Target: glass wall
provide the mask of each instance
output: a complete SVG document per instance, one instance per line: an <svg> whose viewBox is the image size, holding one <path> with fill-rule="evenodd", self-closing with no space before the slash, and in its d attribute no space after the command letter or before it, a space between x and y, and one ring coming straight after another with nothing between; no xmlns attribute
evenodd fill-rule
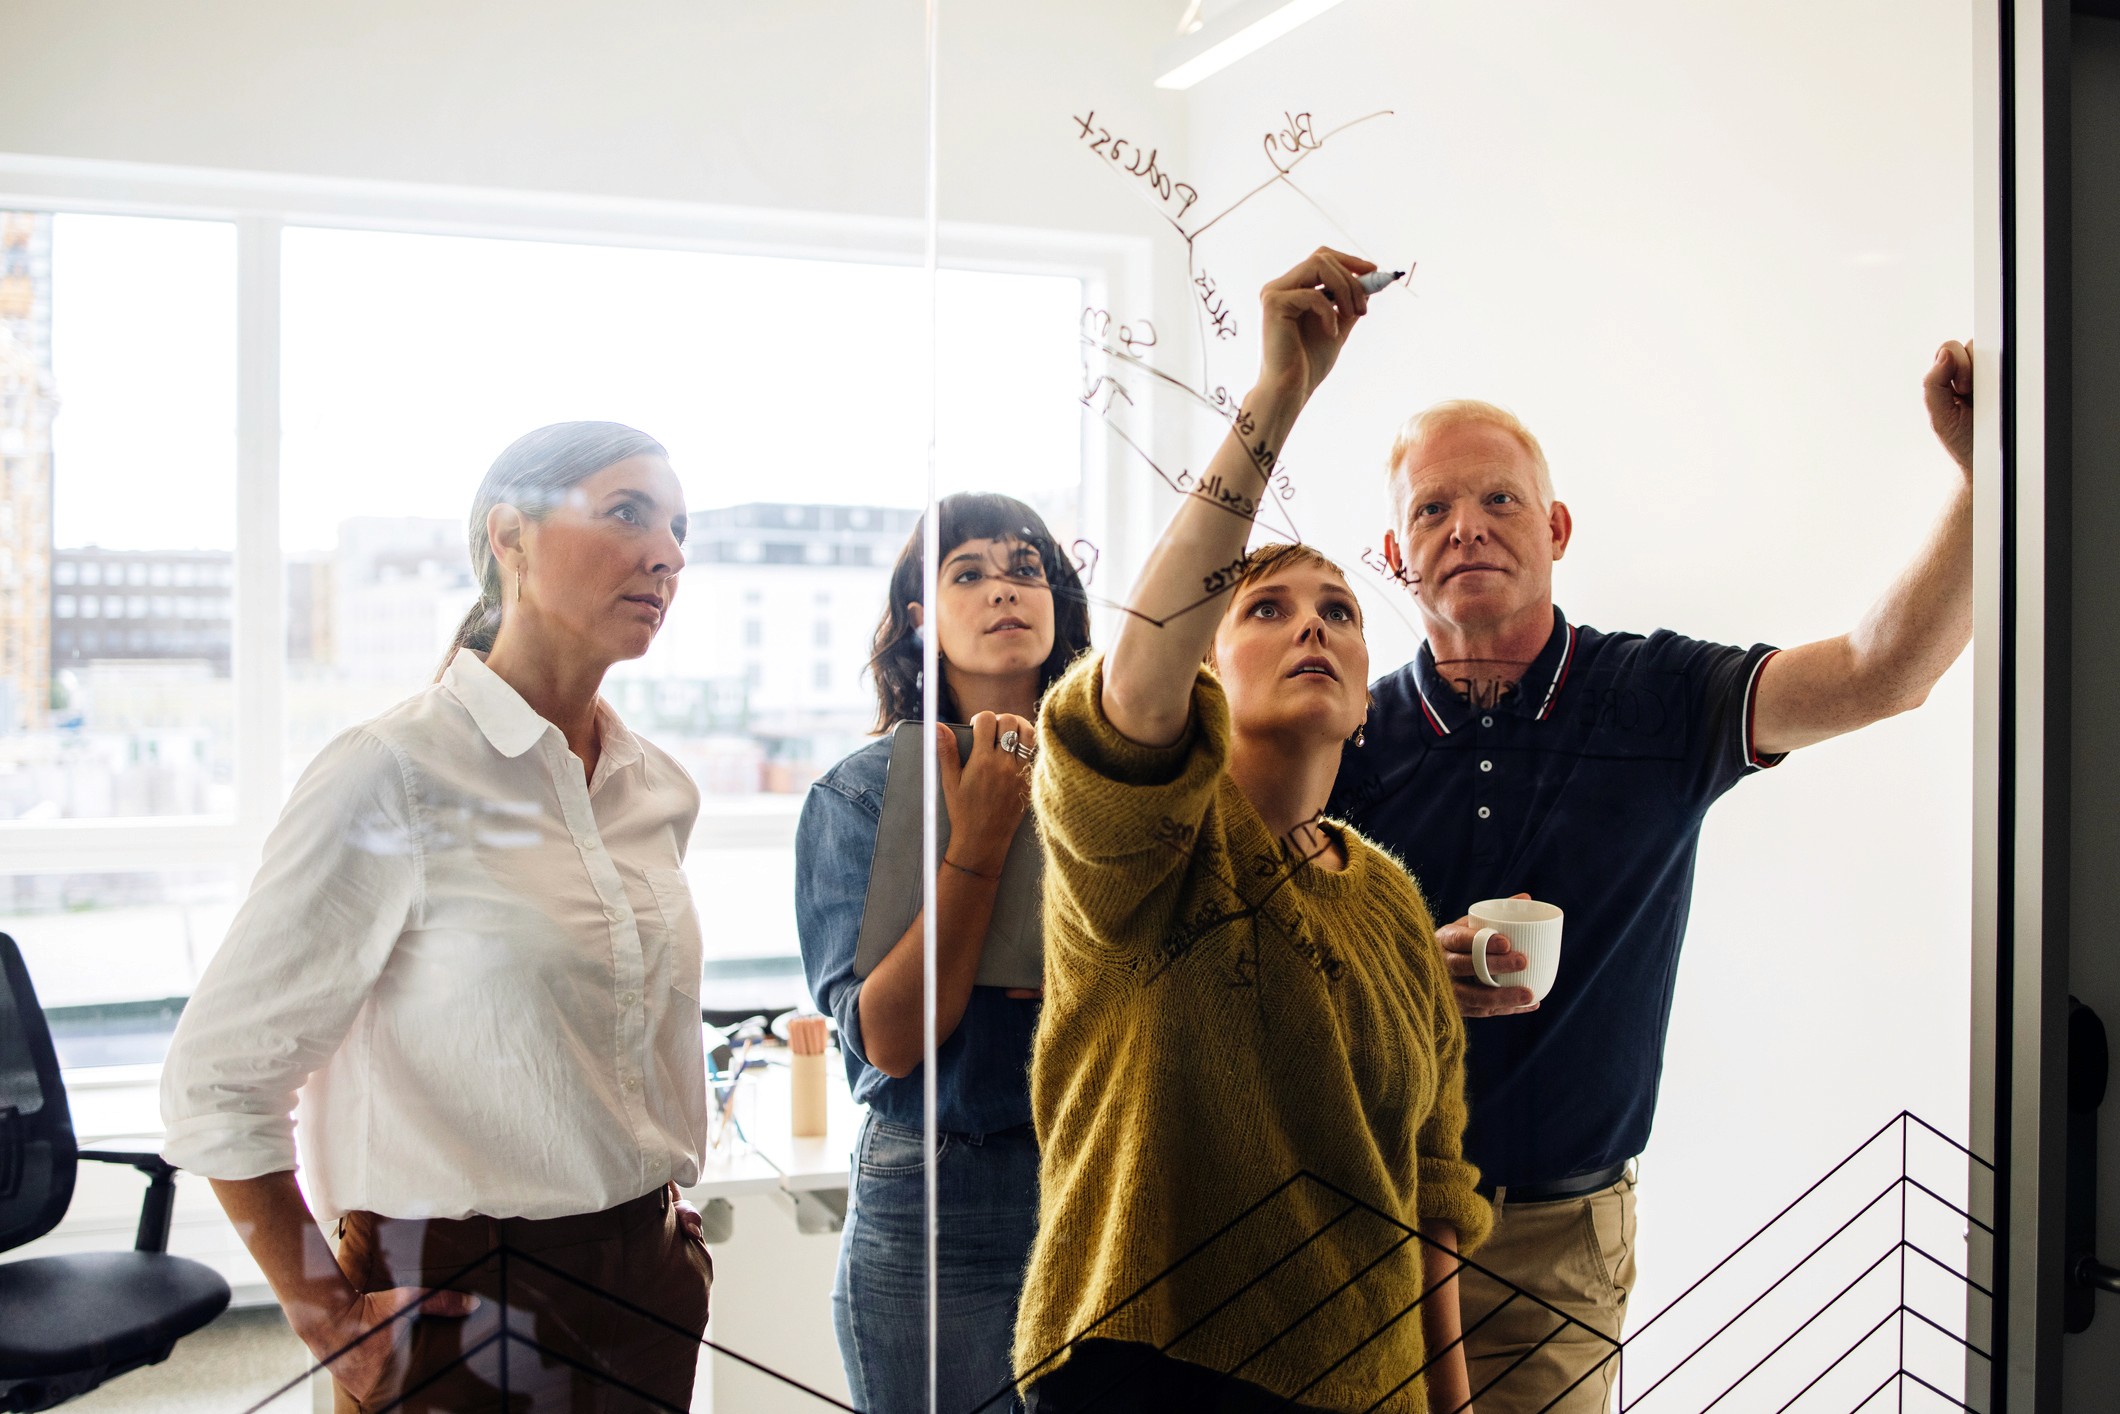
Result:
<svg viewBox="0 0 2120 1414"><path fill-rule="evenodd" d="M1577 638L1620 656L1670 650L1673 632L1750 663L1807 644L1853 671L1879 595L1920 558L1963 481L1928 425L1922 376L1972 321L1973 181L1968 17L1915 0L1775 7L1190 3L988 7L937 0L795 35L771 15L610 22L631 65L712 52L727 144L615 116L606 173L532 102L506 110L552 149L552 192L529 157L467 197L477 143L393 186L168 177L155 198L9 200L0 217L0 920L28 953L69 1069L151 1066L248 886L264 836L300 773L335 737L429 686L476 586L466 517L483 471L523 431L566 419L627 422L664 444L688 505L681 591L648 654L610 669L603 697L686 770L703 801L682 865L703 930L699 999L713 1071L706 1197L758 1205L719 1249L714 1394L719 1408L927 1407L929 1377L1002 1371L1020 1272L1040 1283L1024 1363L1058 1360L1099 1327L1082 1254L1162 1269L1235 1221L1276 1223L1291 1265L1246 1268L1226 1297L1319 1310L1381 1270L1410 1303L1429 1283L1387 1239L1344 1287L1300 1285L1326 1228L1408 1236L1348 1171L1346 1135L1373 1136L1429 1102L1440 1063L1348 1067L1378 1029L1470 1055L1473 1160L1490 1195L1513 1155L1587 1112L1633 1127L1558 1181L1635 1159L1642 1196L1616 1237L1584 1218L1601 1292L1682 1359L1728 1316L1682 1294L1772 1213L1901 1110L1964 1127L1970 673L1963 660L1862 730L1821 733L1772 770L1753 738L1756 675L1711 723L1576 668ZM1105 765L1138 773L1081 836L1123 897L1106 922L1153 914L1155 885L1234 827L1256 847L1124 946L1102 935L1059 957L1065 890L1033 882L1002 919L1052 929L1033 975L966 982L997 926L947 932L1008 864L1019 821L999 806L951 823L876 746L882 728L1040 706L963 635L1070 630L1094 651L1180 639L1189 682L1250 549L1303 544L1341 595L1320 634L1360 648L1324 674L1377 684L1338 767L1374 793L1337 796L1329 751L1299 772L1256 717L1239 734L1254 771L1187 817L1128 813L1246 688L1234 658L1155 742L1095 721ZM1463 670L1447 595L1406 567L1413 522L1390 479L1410 415L1462 398L1501 406L1534 435L1566 522L1536 549L1564 622L1490 674ZM1428 929L1519 890L1577 914L1543 1016L1348 1001L1351 976L1430 957ZM1294 426L1262 430L1263 290L1323 248L1391 273ZM1324 939L1275 910L1363 849L1369 831L1411 878L1378 928ZM822 1137L744 1108L742 1076L791 1088L774 1019L816 1008L838 1031ZM1660 782L1494 840L1496 812L1549 810L1575 783L1570 762L1704 761L1718 788ZM888 583L923 515L960 491L1013 496L1039 517L923 545L915 595ZM1603 929L1580 921L1657 812L1684 815L1636 914ZM1166 528L1205 505L1243 531L1184 585L1141 591ZM852 1355L831 1290L866 1203L880 1284L852 1298L900 1360ZM1189 1346L1206 1366L1302 1396L1283 1331ZM1175 1347L1226 1309L1215 1302L1117 1321L1119 1337ZM870 871L892 854L916 919L876 948ZM1487 752L1467 743L1531 693L1559 734ZM834 768L860 829L800 824ZM1368 811L1383 795L1448 804L1421 833ZM1737 1380L1751 1360L1724 1343L1686 1378ZM854 949L867 955L813 992L821 948ZM1321 1138L1267 1125L1316 1112L1349 1119ZM798 903L824 879L838 890L831 930ZM1625 1050L1632 1089L1597 1088L1597 1067ZM1056 756L1050 720L1009 763ZM878 646L896 656L898 697L881 702ZM999 1298L958 1303L985 1260ZM1302 797L1294 826L1264 823L1276 796Z"/></svg>
<svg viewBox="0 0 2120 1414"><path fill-rule="evenodd" d="M1439 698L1451 735L1397 730L1419 653L1459 642L1443 587L1414 583L1390 558L1411 536L1386 477L1407 419L1446 400L1478 399L1513 412L1538 440L1573 529L1550 566L1554 603L1575 631L1793 649L1854 631L1963 495L1966 479L1931 429L1922 386L1943 342L1969 338L1973 315L1973 37L1967 13L1914 4L1715 12L1672 5L1169 5L1153 36L941 5L941 213L967 215L993 198L996 171L1035 170L1042 213L1138 240L1153 278L1140 294L1085 301L1079 402L1120 517L1095 593L1132 611L1098 615L1099 648L1185 608L1134 596L1152 537L1200 495L1256 516L1251 546L1296 540L1332 559L1357 599L1377 715L1342 767L1402 796L1452 801L1451 818L1338 806L1400 855L1443 924L1482 898L1527 891L1572 912L1557 990L1594 990L1600 969L1663 943L1580 923L1593 883L1570 875L1605 831L1648 839L1657 807L1646 796L1590 823L1532 742L1444 758L1483 730ZM1963 655L1915 710L1814 745L1730 783L1683 862L1668 973L1609 1009L1611 1036L1565 1065L1571 996L1552 995L1537 1014L1470 1019L1474 1157L1502 1183L1575 1173L1509 1173L1567 1113L1643 1114L1624 1155L1584 1156L1583 1171L1639 1153L1639 1229L1629 1226L1628 1328L1668 1310L1627 1389L1632 1398L1737 1310L1710 1293L1673 1305L1697 1278L1903 1108L1964 1135L1969 909L1971 654ZM1261 370L1262 289L1322 247L1407 275L1379 292L1258 487L1202 484ZM1038 1049L1042 1122L1073 1128L1090 1109L1077 1078L1112 1061L1079 1038L1095 1025L1076 996L1056 1005L1052 954ZM1196 1186L1140 1215L1159 1231L1206 1234L1294 1176L1298 1163L1262 1158L1240 1177L1185 1171ZM1568 732L1629 729L1621 754L1675 750L1641 707L1577 672L1537 684ZM1747 1326L1696 1359L1664 1397L1707 1401L1768 1350ZM1175 1007L1213 1003L1168 980L1213 950L1191 927L1168 928L1150 962ZM1850 1407L1878 1381L1874 1343L1803 1398ZM1845 1348L1898 1299L1865 1287L1820 1323ZM1640 1047L1654 1069L1621 1104L1588 1058ZM1802 1386L1785 1354L1730 1398L1775 1408ZM1072 1141L1047 1166L1089 1187L1107 1155ZM1260 1124L1254 1104L1218 1108L1200 1093L1188 1118L1202 1126ZM995 57L1020 44L1054 57L997 84ZM1859 951L1895 995L1831 981ZM1211 1048L1173 1063L1187 1086L1220 1065ZM1261 1280L1298 1287L1316 1245ZM1497 825L1511 808L1557 811L1536 830ZM1213 1323L1184 1337L1195 1358L1215 1364ZM1240 1372L1256 1379L1302 1331ZM1550 1106L1507 1086L1551 1087ZM1092 986L1075 958L1066 991ZM1288 1252L1316 1235L1291 1222Z"/></svg>

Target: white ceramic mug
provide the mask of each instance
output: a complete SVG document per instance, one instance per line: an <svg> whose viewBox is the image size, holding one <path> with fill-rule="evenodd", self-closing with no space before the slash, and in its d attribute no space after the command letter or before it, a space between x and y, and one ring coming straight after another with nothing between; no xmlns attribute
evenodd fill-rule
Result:
<svg viewBox="0 0 2120 1414"><path fill-rule="evenodd" d="M1542 1000L1551 989L1558 971L1564 915L1558 906L1530 899L1500 898L1475 903L1467 913L1476 930L1471 953L1474 971L1481 983L1490 987L1524 987L1530 990L1534 1002ZM1488 968L1488 943L1497 932L1505 936L1515 951L1529 959L1524 971L1495 976Z"/></svg>

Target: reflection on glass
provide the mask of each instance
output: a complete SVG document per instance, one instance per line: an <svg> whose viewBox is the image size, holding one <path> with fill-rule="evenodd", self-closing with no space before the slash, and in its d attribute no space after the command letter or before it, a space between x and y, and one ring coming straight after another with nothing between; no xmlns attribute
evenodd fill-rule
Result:
<svg viewBox="0 0 2120 1414"><path fill-rule="evenodd" d="M1113 288L1085 313L1082 403L1110 462L1110 503L1144 502L1143 529L1208 502L1333 559L1359 600L1378 702L1327 811L1404 859L1452 946L1471 947L1473 905L1523 889L1572 914L1559 981L1533 1017L1505 990L1470 998L1467 1159L1525 1204L1491 1259L1511 1282L1567 1297L1582 1320L1477 1407L1553 1408L1602 1408L1613 1342L1671 1301L1747 1232L1900 1107L1962 1114L1963 1039L1932 1018L1963 1013L1964 889L1882 904L1875 878L1949 876L1965 840L1963 758L1966 673L1940 678L1963 642L1967 478L1935 444L1968 416L1970 366L1941 342L1966 335L1971 275L1966 16L1876 12L1821 53L1810 14L1725 11L1675 24L1666 8L1622 5L1525 21L1506 6L1286 6L1279 32L1176 94L1148 90L1150 39L1114 34L1094 62L999 88L982 54L944 84L943 123L975 125L1010 162L957 162L944 209L964 220L998 209L1135 237L1154 248L1155 289ZM1394 1408L1410 1394L1309 1382L1324 1340L1219 1339L1252 1306L1305 1290L1290 1274L1320 1248L1362 1237L1358 1214L1244 1295L1121 1313L1086 1297L1084 1249L1127 1259L1235 1216L1221 1186L1258 1196L1302 1165L1339 1162L1351 1124L1269 1160L1197 1161L1261 1110L1205 1090L1258 1048L1234 1023L1131 1087L1131 1104L1173 1103L1178 1119L1092 1126L1105 1079L1161 1037L1140 1031L1039 1059L1047 1233L1025 1297L1035 1362L1080 1333L1150 1332L1153 1344L1321 1406ZM1361 334L1289 444L1262 425L1263 476L1219 475L1208 463L1259 367L1259 285L1321 245L1412 276L1370 293ZM1518 410L1553 458L1550 485L1387 483L1394 431L1422 408L1475 397ZM1889 950L1905 1001L1820 995L1791 918ZM1265 858L1239 861L1233 903L1150 931L1132 958L1182 996L1253 877L1280 877ZM1500 421L1409 438L1422 476L1522 467ZM1241 539L1161 602L1125 604L1127 634L1217 612L1241 574ZM1523 1300L1470 1340L1477 1388L1553 1329ZM1103 881L1129 923L1154 897L1110 882L1153 832L1101 840L1065 908ZM1631 1158L1647 1149L1660 1245L1634 1270ZM1575 519L1530 553L1507 508L1559 496ZM1436 947L1405 921L1351 942L1306 929L1278 958L1315 945ZM1070 967L1054 966L1040 1042L1076 1031ZM1105 544L1114 599L1149 547L1129 522ZM1810 678L1858 623L1899 647ZM1212 37L1271 10L1210 1L1187 10ZM1708 816L1709 800L1794 746L1791 768ZM1765 1350L1727 1344L1697 1362L1730 1383ZM1139 1174L1108 1178L1115 1132L1151 1151ZM1057 1174L1133 1207L1056 1204ZM1511 562L1476 574L1449 581L1467 543ZM1509 1293L1464 1278L1468 1325ZM1361 1070L1372 1114L1405 1074ZM1323 1047L1291 1044L1324 1092ZM1359 1047L1379 1031L1356 1013L1339 1032ZM1919 712L1854 733L1934 688ZM1895 676L1921 690L1854 700ZM1823 725L1805 699L1854 709ZM1175 810L1162 844L1191 849ZM1923 593L1879 599L1897 575ZM1850 64L1890 74L1852 84Z"/></svg>
<svg viewBox="0 0 2120 1414"><path fill-rule="evenodd" d="M233 619L234 233L226 223L0 211L0 457L7 465L0 516L0 819L40 820L226 814L233 809L231 644Z"/></svg>
<svg viewBox="0 0 2120 1414"><path fill-rule="evenodd" d="M448 633L473 599L461 503L494 453L521 427L573 416L613 417L658 430L683 478L692 510L682 596L650 657L613 668L604 696L678 759L701 787L708 822L686 865L703 896L723 901L707 939L708 1010L733 1017L802 1000L791 903L793 815L812 779L863 741L875 711L865 663L886 576L916 517L922 483L915 423L926 394L909 349L923 320L921 272L898 266L297 228L284 234L283 538L288 558L287 780L337 732L382 710L430 680ZM955 375L939 411L947 476L975 481L1004 461L1062 535L1080 524L1081 429L1071 398L1079 279L951 270L942 279L943 341Z"/></svg>
<svg viewBox="0 0 2120 1414"><path fill-rule="evenodd" d="M1571 621L1796 643L1848 627L1906 558L1950 475L1918 422L1917 367L1967 321L1966 18L1931 6L1668 7L1284 5L1276 37L1152 92L1178 11L1208 40L1269 6L1210 0L1175 6L949 7L938 111L952 221L1095 256L1102 293L1071 277L946 273L932 288L905 266L304 229L286 237L283 375L287 782L341 730L419 692L469 601L464 494L499 447L528 425L615 416L666 438L691 495L688 590L651 657L613 669L604 696L700 785L704 808L683 867L705 909L701 959L672 969L675 992L735 1016L798 1001L796 888L858 881L864 839L798 840L797 809L871 748L878 609L903 609L886 576L919 511L931 399L943 492L1000 486L1042 514L1059 544L1096 537L1111 566L1093 585L1112 629L1154 529L1188 498L1254 505L1262 535L1318 546L1351 576L1378 673L1412 662L1427 629L1381 464L1405 415L1447 397L1495 398L1536 426L1583 529L1559 578ZM0 226L0 816L27 823L227 810L231 615L226 226L13 213ZM1510 1187L1593 1174L1646 1140L1650 1098L1663 1106L1652 1165L1659 1247L1630 1286L1636 1325L1728 1247L1728 1237L1901 1102L1943 1116L1962 1106L1963 1057L1935 1017L1962 1013L1963 889L1875 890L1875 878L1930 878L1963 852L1962 705L1941 688L1920 713L1811 753L1712 817L1665 1063L1625 1125L1584 1101L1585 1069L1504 1097L1475 1033L1471 1155ZM608 109L631 154L594 180L874 213L878 173L911 172L919 154L884 110L917 107L912 46L850 42L842 31L801 37L813 86L737 87L713 159ZM1200 480L1253 369L1259 283L1320 242L1416 272L1378 297L1360 348L1263 488ZM57 873L19 880L12 918L64 1008L159 1006L191 985L177 958L228 898L212 881ZM1437 726L1403 694L1357 756L1351 823L1395 849L1448 916L1522 882L1450 866L1502 800L1415 785L1442 824L1427 838L1365 813L1449 727L1473 783L1527 780L1512 755L1478 753L1453 673ZM857 987L812 977L842 1023L856 1087L906 1080L887 1025L853 1033L882 970ZM1875 958L1895 997L1813 986L1802 921L1824 919ZM731 1342L785 1369L832 1344L822 1279L769 1340ZM901 1248L933 1234L947 1275L981 1255L967 1209L905 1205ZM1572 627L1543 677L1563 722L1600 709ZM951 1085L903 1124L940 1128L951 1160L977 1125ZM1587 1158L1511 1164L1510 1148L1575 1132L1620 1146ZM1542 1018L1479 1018L1486 1035L1547 1036L1570 1003L1565 969ZM1639 863L1643 812L1621 802L1592 842ZM874 1174L904 1174L908 1140L875 1121L859 1156ZM1655 989L1669 988L1687 901L1658 882L1667 945ZM1623 933L1566 897L1575 958ZM1236 546L1187 592L1211 606L1238 576ZM505 838L516 822L455 801L446 818ZM1629 1241L1627 1207L1591 1210L1597 1243ZM1613 696L1602 731L1650 720L1643 699ZM460 74L471 102L510 96L477 64ZM1473 696L1521 698L1520 677L1475 681ZM1649 1030L1639 987L1608 1012ZM930 318L939 329L934 388L922 354ZM422 170L475 171L460 148ZM499 119L468 140L510 141Z"/></svg>

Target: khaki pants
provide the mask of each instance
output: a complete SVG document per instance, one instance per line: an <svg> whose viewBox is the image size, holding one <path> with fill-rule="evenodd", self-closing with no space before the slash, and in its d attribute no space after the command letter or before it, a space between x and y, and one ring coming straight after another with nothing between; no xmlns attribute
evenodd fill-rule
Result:
<svg viewBox="0 0 2120 1414"><path fill-rule="evenodd" d="M1581 1324L1570 1324L1524 1295L1506 1303L1511 1289L1468 1267L1462 1272L1460 1302L1471 1385L1479 1414L1605 1414L1620 1366L1614 1345L1621 1337L1627 1299L1635 1281L1635 1179L1631 1171L1619 1184L1585 1197L1548 1202L1509 1203L1506 1188L1496 1191L1493 1236L1471 1258Z"/></svg>
<svg viewBox="0 0 2120 1414"><path fill-rule="evenodd" d="M440 1284L479 1295L482 1304L467 1317L415 1319L398 1342L382 1384L363 1405L334 1385L336 1414L387 1409L412 1414L630 1414L664 1408L689 1410L713 1267L704 1245L688 1236L665 1187L603 1212L545 1220L510 1219L406 1220L353 1211L338 1223L338 1262L360 1291ZM509 1340L495 1340L502 1327L501 1259L488 1256L505 1244L511 1254L504 1283Z"/></svg>

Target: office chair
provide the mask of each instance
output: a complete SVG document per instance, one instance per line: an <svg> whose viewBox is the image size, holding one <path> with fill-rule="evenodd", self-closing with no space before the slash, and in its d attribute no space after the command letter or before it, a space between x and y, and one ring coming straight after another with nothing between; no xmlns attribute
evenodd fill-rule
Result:
<svg viewBox="0 0 2120 1414"><path fill-rule="evenodd" d="M0 1412L22 1414L62 1404L125 1372L166 1359L176 1341L214 1320L229 1305L230 1287L204 1264L167 1254L176 1170L154 1153L77 1151L54 1047L20 952L11 936L0 933L0 1153L0 1253L43 1236L63 1218L72 1197L77 1159L128 1165L149 1176L133 1250L32 1258L0 1263Z"/></svg>

